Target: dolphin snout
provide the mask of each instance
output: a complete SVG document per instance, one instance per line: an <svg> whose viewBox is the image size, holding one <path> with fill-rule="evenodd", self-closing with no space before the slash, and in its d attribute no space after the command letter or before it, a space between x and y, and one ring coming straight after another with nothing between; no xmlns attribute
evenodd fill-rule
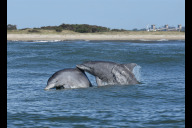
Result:
<svg viewBox="0 0 192 128"><path fill-rule="evenodd" d="M81 65L76 65L77 68L81 68L83 66Z"/></svg>
<svg viewBox="0 0 192 128"><path fill-rule="evenodd" d="M45 88L44 90L48 90L55 87L55 85L53 84L48 84Z"/></svg>
<svg viewBox="0 0 192 128"><path fill-rule="evenodd" d="M49 90L49 88L47 87L43 90Z"/></svg>

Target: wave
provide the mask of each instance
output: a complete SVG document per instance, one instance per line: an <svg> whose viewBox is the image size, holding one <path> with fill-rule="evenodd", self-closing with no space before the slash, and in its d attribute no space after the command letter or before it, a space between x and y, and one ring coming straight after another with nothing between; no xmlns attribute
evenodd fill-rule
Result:
<svg viewBox="0 0 192 128"><path fill-rule="evenodd" d="M141 82L141 66L137 65L136 65L133 70L133 73L138 81Z"/></svg>
<svg viewBox="0 0 192 128"><path fill-rule="evenodd" d="M159 41L170 41L166 39L159 39L161 40L156 40Z"/></svg>
<svg viewBox="0 0 192 128"><path fill-rule="evenodd" d="M63 40L35 40L37 41L32 41L35 42L59 42Z"/></svg>
<svg viewBox="0 0 192 128"><path fill-rule="evenodd" d="M155 40L156 39L153 40L141 39L139 41L149 42L154 41L171 41L167 39L163 39Z"/></svg>

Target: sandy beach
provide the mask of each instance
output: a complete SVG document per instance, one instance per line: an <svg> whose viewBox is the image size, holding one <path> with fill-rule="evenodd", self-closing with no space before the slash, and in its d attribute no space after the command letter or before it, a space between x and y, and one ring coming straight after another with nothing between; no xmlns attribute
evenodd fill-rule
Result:
<svg viewBox="0 0 192 128"><path fill-rule="evenodd" d="M7 34L7 40L15 41L16 40L26 41L41 40L76 40L185 40L185 35L121 35L123 34L119 35L118 34L116 35L111 34L106 35L98 34L68 34L64 35L56 34L46 34L48 35L42 34Z"/></svg>

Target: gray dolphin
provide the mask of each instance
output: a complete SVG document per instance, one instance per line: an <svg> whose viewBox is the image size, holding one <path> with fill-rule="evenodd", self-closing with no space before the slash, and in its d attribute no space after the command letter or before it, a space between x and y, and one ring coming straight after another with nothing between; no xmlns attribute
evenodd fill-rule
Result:
<svg viewBox="0 0 192 128"><path fill-rule="evenodd" d="M55 72L48 80L47 85L45 89L46 90L48 90L52 88L60 89L63 88L84 88L92 86L85 73L81 70L77 68L68 68L70 69L65 69Z"/></svg>
<svg viewBox="0 0 192 128"><path fill-rule="evenodd" d="M135 76L132 71L133 71L133 68L138 64L133 63L125 64L120 64L112 62L102 61L87 61L89 62L85 62L82 64L76 65L76 67L89 73L95 76L98 86L113 85L124 85L137 84L139 83L135 77Z"/></svg>

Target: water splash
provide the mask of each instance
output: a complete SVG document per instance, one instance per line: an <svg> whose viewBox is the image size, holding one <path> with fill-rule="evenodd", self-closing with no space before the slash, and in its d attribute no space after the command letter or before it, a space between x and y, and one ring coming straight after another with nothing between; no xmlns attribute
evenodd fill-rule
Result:
<svg viewBox="0 0 192 128"><path fill-rule="evenodd" d="M138 81L141 82L141 66L137 65L136 65L133 70L133 73Z"/></svg>

